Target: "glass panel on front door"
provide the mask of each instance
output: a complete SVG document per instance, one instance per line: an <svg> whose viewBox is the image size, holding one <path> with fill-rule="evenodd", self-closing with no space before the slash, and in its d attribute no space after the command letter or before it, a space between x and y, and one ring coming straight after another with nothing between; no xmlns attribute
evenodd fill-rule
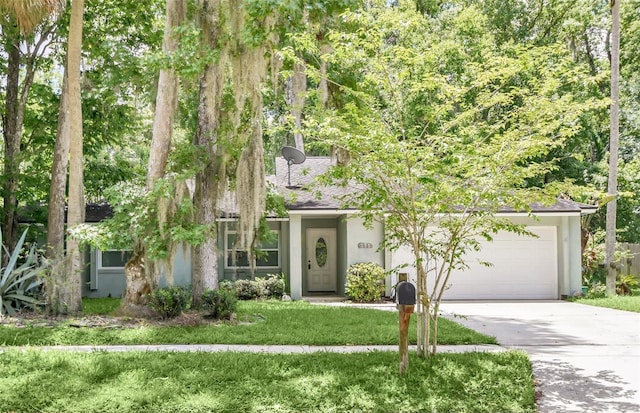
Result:
<svg viewBox="0 0 640 413"><path fill-rule="evenodd" d="M322 237L317 240L315 250L316 262L319 268L323 268L327 262L327 245L325 240Z"/></svg>

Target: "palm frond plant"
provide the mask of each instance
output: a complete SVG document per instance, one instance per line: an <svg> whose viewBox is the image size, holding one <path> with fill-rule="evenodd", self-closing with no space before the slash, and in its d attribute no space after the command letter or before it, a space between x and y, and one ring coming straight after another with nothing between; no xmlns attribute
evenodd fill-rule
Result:
<svg viewBox="0 0 640 413"><path fill-rule="evenodd" d="M0 315L15 315L16 311L26 307L30 307L34 310L36 306L44 304L37 298L37 291L43 282L42 276L44 271L48 265L39 255L34 244L30 249L27 255L21 259L21 253L26 237L28 229L23 232L15 248L11 253L2 241L2 234L0 231L0 262L4 262L3 257L4 253L8 257L6 267L0 268Z"/></svg>

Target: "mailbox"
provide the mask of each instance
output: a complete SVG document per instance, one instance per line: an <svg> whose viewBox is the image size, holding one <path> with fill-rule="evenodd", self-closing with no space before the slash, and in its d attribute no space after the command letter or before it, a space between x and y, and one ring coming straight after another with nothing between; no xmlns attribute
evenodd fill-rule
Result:
<svg viewBox="0 0 640 413"><path fill-rule="evenodd" d="M413 284L405 281L400 281L396 287L396 291L397 303L401 305L416 305L416 290Z"/></svg>

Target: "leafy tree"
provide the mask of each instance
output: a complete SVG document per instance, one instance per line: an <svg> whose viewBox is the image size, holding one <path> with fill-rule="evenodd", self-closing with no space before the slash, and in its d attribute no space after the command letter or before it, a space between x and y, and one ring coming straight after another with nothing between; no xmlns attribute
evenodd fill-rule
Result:
<svg viewBox="0 0 640 413"><path fill-rule="evenodd" d="M386 247L394 250L406 244L412 250L417 273L420 354L427 356L436 351L439 305L453 270L466 268L465 253L480 248L479 238L491 239L496 232L503 230L526 234L525 229L500 217L497 213L506 207L527 212L532 202L551 202L558 193L558 185L545 185L544 175L554 170L555 162L546 155L581 130L580 117L587 111L600 108L604 103L573 92L591 81L585 67L574 64L563 48L554 44L534 47L510 43L498 44L488 29L489 21L476 7L449 11L427 18L408 5L395 8L375 7L344 14L343 19L356 30L330 33L334 50L331 63L361 78L356 87L343 89L348 101L341 110L329 113L319 124L325 144L339 149L349 157L330 172L329 180L354 187L344 199L346 205L360 210L366 222L383 221L387 235Z"/></svg>
<svg viewBox="0 0 640 413"><path fill-rule="evenodd" d="M2 183L3 205L3 215L2 230L8 247L13 250L17 241L17 208L18 204L17 191L19 184L19 174L21 162L21 144L26 104L40 60L46 51L55 27L49 17L55 16L65 3L61 0L23 1L4 0L0 2L0 25L2 32L4 50L7 55L5 97L2 120L4 144L4 175ZM20 76L23 70L24 76Z"/></svg>
<svg viewBox="0 0 640 413"><path fill-rule="evenodd" d="M178 99L178 77L173 67L167 67L160 70L153 125L151 147L147 173L146 188L147 192L153 190L156 183L164 174L169 154L174 123L174 116L176 111ZM158 273L152 260L145 257L145 246L141 239L134 236L133 254L125 267L127 285L121 307L123 313L134 314L141 311L141 306L146 305L146 294L154 290L158 282ZM178 44L177 28L183 23L186 13L186 0L166 0L166 17L163 44L163 53L169 57L176 51Z"/></svg>
<svg viewBox="0 0 640 413"><path fill-rule="evenodd" d="M262 126L263 110L262 86L265 82L269 65L266 56L273 48L269 30L274 18L271 12L262 8L260 3L210 1L204 0L199 3L199 17L203 48L209 48L217 52L215 56L205 52L201 56L205 65L199 84L198 127L194 142L205 156L204 168L196 174L195 204L197 209L196 222L210 229L203 243L194 249L194 269L192 275L194 304L198 305L205 290L217 288L218 278L216 228L215 223L220 215L220 203L228 189L229 177L235 177L235 189L239 211L239 248L252 251L256 241L261 219L265 209L266 191Z"/></svg>
<svg viewBox="0 0 640 413"><path fill-rule="evenodd" d="M84 46L83 54L84 64L79 86L82 99L83 166L86 170L86 200L101 200L105 189L121 181L135 181L145 174L141 166L148 150L143 128L148 123L147 108L153 93L151 76L142 66L142 52L155 50L157 1L143 3L89 0L83 14L82 39ZM38 156L31 155L41 170L51 169L51 184L49 190L47 245L49 258L58 264L52 268L52 282L49 286L49 307L53 312L66 311L64 293L74 273L65 266L64 241L65 206L67 202L67 173L70 147L68 126L69 116L67 83L66 75L61 86L56 84L56 74L54 70L45 77L47 86L34 102L33 121L31 128L38 134L33 135L43 142ZM58 129L53 155L51 151L53 131L42 126L55 124L55 120L46 117L45 104L52 106L59 103ZM61 37L69 37L71 15L68 11L61 18L57 31ZM54 48L53 56L57 59L65 60L62 51ZM35 181L30 190L31 194L43 192ZM84 212L84 196L75 210ZM69 184L70 196L79 186ZM44 196L31 198L42 203ZM47 176L42 173L34 176Z"/></svg>

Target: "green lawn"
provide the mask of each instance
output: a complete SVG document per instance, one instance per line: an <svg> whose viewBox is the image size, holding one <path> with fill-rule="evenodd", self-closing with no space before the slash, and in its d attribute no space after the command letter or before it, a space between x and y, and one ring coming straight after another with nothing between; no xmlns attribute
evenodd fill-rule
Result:
<svg viewBox="0 0 640 413"><path fill-rule="evenodd" d="M170 344L256 344L357 345L398 344L398 313L347 307L328 307L311 305L305 302L239 301L238 316L239 322L235 324L227 323L199 326L141 326L133 328L100 328L72 327L63 323L55 327L41 326L34 324L22 327L4 326L0 329L0 346L31 345ZM495 339L478 333L448 320L439 319L439 344L496 344ZM89 312L107 311L109 306L102 302L85 306ZM415 315L409 336L415 338Z"/></svg>
<svg viewBox="0 0 640 413"><path fill-rule="evenodd" d="M640 295L635 295L631 296L619 296L599 298L578 298L573 301L583 304L622 310L640 313Z"/></svg>
<svg viewBox="0 0 640 413"><path fill-rule="evenodd" d="M82 302L83 308L83 314L88 315L107 315L113 313L117 309L120 304L121 300L120 298L83 298Z"/></svg>
<svg viewBox="0 0 640 413"><path fill-rule="evenodd" d="M30 350L0 353L0 410L4 412L212 412L476 412L535 412L534 386L530 364L525 353L518 352L498 353L439 354L426 362L411 354L409 372L403 376L398 375L398 354L391 352L344 354L316 353L312 354L278 355L240 353L162 353L142 352L120 353L85 353L43 352Z"/></svg>

